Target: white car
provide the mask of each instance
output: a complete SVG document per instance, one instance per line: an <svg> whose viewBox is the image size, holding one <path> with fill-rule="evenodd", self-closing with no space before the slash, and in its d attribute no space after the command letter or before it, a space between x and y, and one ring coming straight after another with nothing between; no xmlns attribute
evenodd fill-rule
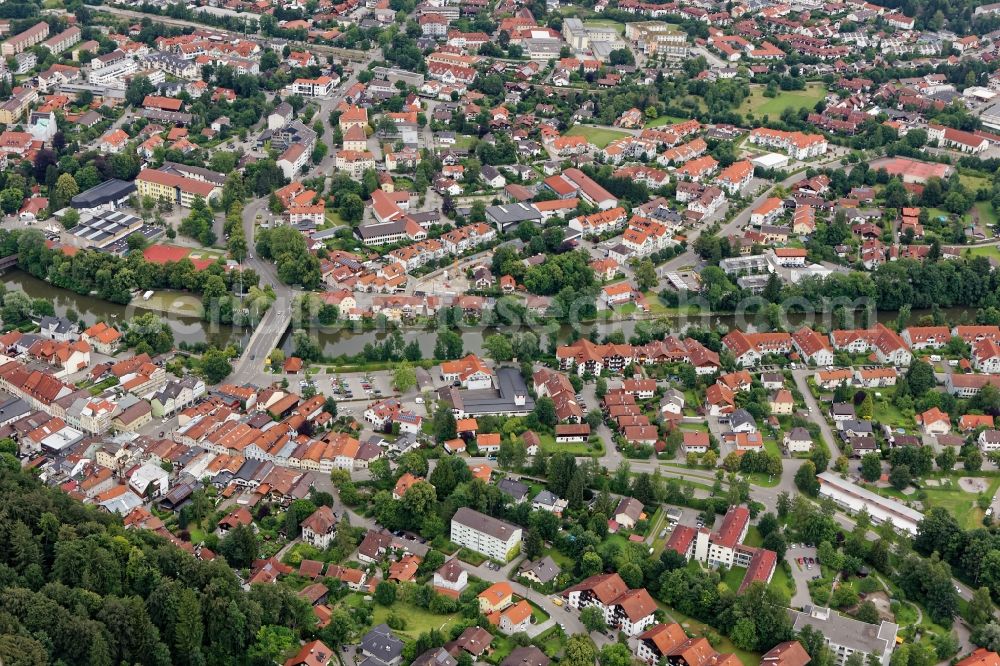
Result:
<svg viewBox="0 0 1000 666"><path fill-rule="evenodd" d="M424 400L423 397L418 397L416 398L415 399L415 403L418 404L424 404Z"/></svg>

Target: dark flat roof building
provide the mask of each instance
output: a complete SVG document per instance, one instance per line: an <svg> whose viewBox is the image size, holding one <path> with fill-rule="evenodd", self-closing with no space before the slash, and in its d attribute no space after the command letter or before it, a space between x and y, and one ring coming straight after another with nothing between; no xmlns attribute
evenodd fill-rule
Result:
<svg viewBox="0 0 1000 666"><path fill-rule="evenodd" d="M134 182L117 179L111 179L78 194L71 199L70 206L78 211L94 213L103 210L114 210L126 204L129 198L136 190Z"/></svg>

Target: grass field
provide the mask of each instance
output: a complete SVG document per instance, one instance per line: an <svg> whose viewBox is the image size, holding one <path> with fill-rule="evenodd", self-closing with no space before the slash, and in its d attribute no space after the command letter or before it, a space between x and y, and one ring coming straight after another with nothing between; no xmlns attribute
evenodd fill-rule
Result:
<svg viewBox="0 0 1000 666"><path fill-rule="evenodd" d="M593 27L614 28L618 33L620 35L624 34L625 29L625 25L619 22L607 19L592 19L584 21L585 27Z"/></svg>
<svg viewBox="0 0 1000 666"><path fill-rule="evenodd" d="M962 250L963 252L968 252L974 256L984 256L995 260L1000 261L1000 246L992 245L988 245L986 246L971 247Z"/></svg>
<svg viewBox="0 0 1000 666"><path fill-rule="evenodd" d="M343 226L347 224L341 217L337 211L333 210L326 210L325 213L325 219L327 223L336 226Z"/></svg>
<svg viewBox="0 0 1000 666"><path fill-rule="evenodd" d="M949 513L957 518L964 529L970 530L982 527L982 520L984 516L984 511L978 507L976 502L978 494L967 492L958 487L956 479L964 475L960 471L949 475L952 484L944 488L924 487L926 498L925 504L929 507L939 506L945 508ZM985 494L992 498L1000 487L1000 477L988 477L989 485Z"/></svg>
<svg viewBox="0 0 1000 666"><path fill-rule="evenodd" d="M602 453L602 449L592 446L587 443L555 443L554 436L545 434L540 436L542 450L548 453L566 452L578 456L587 456Z"/></svg>
<svg viewBox="0 0 1000 666"><path fill-rule="evenodd" d="M988 235L992 235L992 231L989 227L995 226L998 222L998 217L989 201L982 201L974 203L973 210L979 215L979 224L983 225ZM972 213L970 211L970 221L972 217Z"/></svg>
<svg viewBox="0 0 1000 666"><path fill-rule="evenodd" d="M436 615L414 605L397 601L390 608L375 604L373 624L377 625L385 622L391 611L406 619L406 630L396 632L411 640L415 640L422 633L428 632L432 629L438 629L445 631L460 620L457 614L441 615Z"/></svg>
<svg viewBox="0 0 1000 666"><path fill-rule="evenodd" d="M728 570L722 580L722 581L731 591L736 592L739 588L746 574L746 569L742 567L738 567L734 566Z"/></svg>
<svg viewBox="0 0 1000 666"><path fill-rule="evenodd" d="M963 173L959 175L959 180L964 187L974 193L981 188L990 188L991 184L987 177L975 175L968 175Z"/></svg>
<svg viewBox="0 0 1000 666"><path fill-rule="evenodd" d="M796 109L804 107L811 108L819 101L824 98L827 92L826 87L820 83L809 83L804 91L779 91L777 96L773 98L763 96L765 86L751 86L751 94L738 109L743 114L751 113L756 117L767 115L773 118L778 117L787 107Z"/></svg>
<svg viewBox="0 0 1000 666"><path fill-rule="evenodd" d="M602 149L614 140L628 136L628 133L614 130L577 125L570 129L566 134L572 136L581 136L586 137L588 141L597 147Z"/></svg>
<svg viewBox="0 0 1000 666"><path fill-rule="evenodd" d="M665 115L649 121L645 125L646 128L650 128L661 127L665 125L670 125L682 122L687 119L667 115Z"/></svg>

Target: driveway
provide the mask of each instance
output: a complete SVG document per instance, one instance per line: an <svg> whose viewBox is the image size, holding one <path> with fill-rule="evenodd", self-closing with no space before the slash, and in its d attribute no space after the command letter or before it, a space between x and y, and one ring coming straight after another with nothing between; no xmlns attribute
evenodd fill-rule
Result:
<svg viewBox="0 0 1000 666"><path fill-rule="evenodd" d="M814 577L820 575L819 564L813 564L812 569L808 569L806 565L798 565L797 557L816 557L816 549L801 546L797 548L789 548L786 554L786 559L790 566L796 590L791 599L791 607L801 608L808 604L812 603L807 584Z"/></svg>

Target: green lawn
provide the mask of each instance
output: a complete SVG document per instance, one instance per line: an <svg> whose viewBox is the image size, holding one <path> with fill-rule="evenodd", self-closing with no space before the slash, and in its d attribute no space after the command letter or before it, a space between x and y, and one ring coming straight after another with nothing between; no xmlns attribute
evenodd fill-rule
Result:
<svg viewBox="0 0 1000 666"><path fill-rule="evenodd" d="M550 557L559 567L564 569L575 567L575 562L572 558L553 547L544 550L544 554Z"/></svg>
<svg viewBox="0 0 1000 666"><path fill-rule="evenodd" d="M649 121L645 124L645 128L653 128L680 123L685 121L686 119L668 115L664 115Z"/></svg>
<svg viewBox="0 0 1000 666"><path fill-rule="evenodd" d="M460 134L455 136L455 143L454 148L460 150L468 150L472 147L474 139L468 135Z"/></svg>
<svg viewBox="0 0 1000 666"><path fill-rule="evenodd" d="M929 508L939 506L945 508L949 513L957 518L964 529L970 530L982 527L982 520L985 512L977 506L977 494L964 491L958 486L957 482L953 482L948 488L935 488L924 485L924 490L926 498L925 503ZM992 498L1000 487L1000 477L989 477L989 484L985 494ZM952 473L951 478L956 479L961 476L960 472Z"/></svg>
<svg viewBox="0 0 1000 666"><path fill-rule="evenodd" d="M628 136L629 133L615 130L599 128L578 125L568 131L565 135L586 137L588 141L597 147L602 149L614 140Z"/></svg>
<svg viewBox="0 0 1000 666"><path fill-rule="evenodd" d="M591 19L584 22L585 27L601 27L608 28L606 27L614 28L618 33L620 35L624 34L625 29L625 25L616 21L608 19Z"/></svg>
<svg viewBox="0 0 1000 666"><path fill-rule="evenodd" d="M419 635L434 629L445 631L453 625L461 621L457 614L437 615L411 604L397 601L390 607L385 607L375 603L374 608L373 625L384 623L392 611L406 619L406 629L397 633L411 640L415 640Z"/></svg>
<svg viewBox="0 0 1000 666"><path fill-rule="evenodd" d="M541 445L541 449L547 453L567 452L579 456L588 456L602 453L602 449L596 446L591 445L587 442L581 443L556 443L553 435L547 434L540 435Z"/></svg>
<svg viewBox="0 0 1000 666"><path fill-rule="evenodd" d="M984 226L988 235L992 235L992 230L987 227L995 226L998 222L998 217L992 205L989 201L981 201L974 203L973 210L977 212L979 216L979 223Z"/></svg>
<svg viewBox="0 0 1000 666"><path fill-rule="evenodd" d="M795 586L794 581L783 566L780 561L775 569L770 585L772 587L783 591L791 598L795 592Z"/></svg>
<svg viewBox="0 0 1000 666"><path fill-rule="evenodd" d="M889 426L895 429L901 428L911 433L915 428L915 422L912 417L905 416L891 401L894 393L894 389L881 389L877 392L883 393L881 398L875 398L873 392L874 408L874 420L878 422Z"/></svg>
<svg viewBox="0 0 1000 666"><path fill-rule="evenodd" d="M763 538L756 526L751 526L748 530L745 538L743 542L745 545L755 547L761 547L763 542Z"/></svg>
<svg viewBox="0 0 1000 666"><path fill-rule="evenodd" d="M731 591L736 592L739 588L746 574L746 569L742 567L734 567L726 571L726 575L723 577L722 581Z"/></svg>
<svg viewBox="0 0 1000 666"><path fill-rule="evenodd" d="M984 256L995 260L1000 261L1000 246L992 245L985 246L982 246L967 248L962 251L967 252L974 256Z"/></svg>
<svg viewBox="0 0 1000 666"><path fill-rule="evenodd" d="M983 188L989 189L991 185L989 179L983 176L970 175L959 173L959 182L974 194L978 189Z"/></svg>
<svg viewBox="0 0 1000 666"><path fill-rule="evenodd" d="M347 224L341 217L337 211L333 210L326 210L325 213L325 218L327 223L334 226L343 226Z"/></svg>
<svg viewBox="0 0 1000 666"><path fill-rule="evenodd" d="M756 117L768 116L773 119L777 118L786 108L798 109L803 107L812 108L816 103L824 98L827 92L826 87L820 83L809 83L804 91L779 91L777 97L771 98L763 96L766 87L760 85L752 85L750 95L738 109L743 114L751 113Z"/></svg>

